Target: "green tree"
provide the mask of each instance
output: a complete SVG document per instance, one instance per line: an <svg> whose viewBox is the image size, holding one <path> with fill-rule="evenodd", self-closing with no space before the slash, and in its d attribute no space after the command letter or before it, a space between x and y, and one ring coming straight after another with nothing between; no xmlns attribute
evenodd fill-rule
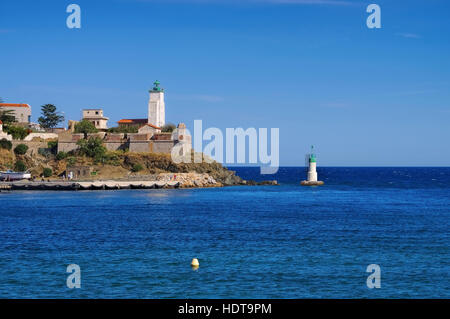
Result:
<svg viewBox="0 0 450 319"><path fill-rule="evenodd" d="M12 149L12 145L11 141L9 141L4 138L1 140L0 141L0 148L7 149L5 150L10 150Z"/></svg>
<svg viewBox="0 0 450 319"><path fill-rule="evenodd" d="M77 142L77 145L79 145L79 152L83 155L93 158L99 158L104 156L106 152L106 148L103 146L102 141L100 138L96 137L91 137L88 139L82 139Z"/></svg>
<svg viewBox="0 0 450 319"><path fill-rule="evenodd" d="M13 139L18 140L23 140L30 132L30 130L19 126L17 126L9 125L4 128L5 132L12 135Z"/></svg>
<svg viewBox="0 0 450 319"><path fill-rule="evenodd" d="M42 116L38 118L38 121L42 128L53 128L57 126L60 122L64 121L64 116L60 115L60 113L56 111L56 106L52 104L46 104L42 106L41 107Z"/></svg>
<svg viewBox="0 0 450 319"><path fill-rule="evenodd" d="M26 153L28 150L28 146L24 144L21 144L17 145L14 149L14 153L18 155L22 155L26 154Z"/></svg>
<svg viewBox="0 0 450 319"><path fill-rule="evenodd" d="M19 160L19 161L16 162L15 165L14 169L19 172L23 172L26 171L27 168L24 162Z"/></svg>
<svg viewBox="0 0 450 319"><path fill-rule="evenodd" d="M56 159L59 161L60 160L62 160L68 157L68 154L65 152L62 151L60 152L56 155Z"/></svg>
<svg viewBox="0 0 450 319"><path fill-rule="evenodd" d="M13 110L3 110L5 111L0 111L0 120L5 124L9 124L17 121L16 120L16 119L14 115L13 116L14 112Z"/></svg>
<svg viewBox="0 0 450 319"><path fill-rule="evenodd" d="M43 176L46 178L51 177L53 173L52 170L53 169L48 168L44 168L43 171Z"/></svg>
<svg viewBox="0 0 450 319"><path fill-rule="evenodd" d="M94 133L98 132L98 131L93 123L85 119L75 124L75 133L83 133L86 135L90 133Z"/></svg>
<svg viewBox="0 0 450 319"><path fill-rule="evenodd" d="M167 124L165 124L161 129L162 132L169 132L169 133L174 131L176 128L175 124L169 123Z"/></svg>

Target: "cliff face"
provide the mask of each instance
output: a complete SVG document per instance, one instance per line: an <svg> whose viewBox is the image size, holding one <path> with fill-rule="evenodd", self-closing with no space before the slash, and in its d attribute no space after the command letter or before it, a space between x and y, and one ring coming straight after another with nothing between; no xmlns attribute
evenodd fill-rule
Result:
<svg viewBox="0 0 450 319"><path fill-rule="evenodd" d="M178 178L187 178L189 173L199 173L195 176L200 176L199 182L203 178L207 180L209 175L216 183L211 182L208 184L227 185L237 185L246 183L232 171L215 162L209 163L183 163L177 164L173 162L169 154L114 152L109 153L109 159L103 163L97 162L91 158L83 156L70 156L64 159L58 160L52 155L43 156L37 153L30 155L17 156L11 151L0 149L0 169L5 170L14 167L15 161L19 159L25 163L32 176L39 177L42 173L44 168L51 168L53 173L53 178L58 178L58 176L65 174L67 167L90 167L95 174L81 178L90 180L101 179L129 179L154 180L162 173L169 173L178 174Z"/></svg>
<svg viewBox="0 0 450 319"><path fill-rule="evenodd" d="M6 170L12 168L14 163L14 157L12 152L5 149L0 148L0 170Z"/></svg>
<svg viewBox="0 0 450 319"><path fill-rule="evenodd" d="M241 184L244 182L240 177L236 176L234 171L231 171L224 167L219 163L215 162L209 163L204 162L200 163L181 163L177 164L172 161L170 155L166 154L140 153L125 153L123 160L124 166L132 168L136 163L145 166L147 172L151 174L164 173L188 173L193 172L201 174L205 173L212 177L216 181L224 185L232 185Z"/></svg>

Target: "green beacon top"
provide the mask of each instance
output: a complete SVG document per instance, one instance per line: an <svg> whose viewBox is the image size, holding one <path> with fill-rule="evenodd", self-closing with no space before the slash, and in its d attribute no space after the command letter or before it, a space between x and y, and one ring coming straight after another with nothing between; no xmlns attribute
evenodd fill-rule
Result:
<svg viewBox="0 0 450 319"><path fill-rule="evenodd" d="M164 89L159 86L160 84L161 83L157 80L153 83L154 85L154 86L151 91L152 92L164 92Z"/></svg>
<svg viewBox="0 0 450 319"><path fill-rule="evenodd" d="M311 146L311 152L309 160L310 163L313 162L315 163L316 161L316 156L313 152L313 150L314 146Z"/></svg>

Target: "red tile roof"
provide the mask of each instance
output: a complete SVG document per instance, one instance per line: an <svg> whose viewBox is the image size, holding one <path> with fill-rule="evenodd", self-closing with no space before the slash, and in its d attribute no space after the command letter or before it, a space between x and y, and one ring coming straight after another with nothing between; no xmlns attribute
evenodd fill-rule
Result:
<svg viewBox="0 0 450 319"><path fill-rule="evenodd" d="M0 107L29 107L27 108L31 107L27 104L22 104L6 103L0 103Z"/></svg>
<svg viewBox="0 0 450 319"><path fill-rule="evenodd" d="M149 119L122 119L116 123L123 124L147 124L148 120Z"/></svg>

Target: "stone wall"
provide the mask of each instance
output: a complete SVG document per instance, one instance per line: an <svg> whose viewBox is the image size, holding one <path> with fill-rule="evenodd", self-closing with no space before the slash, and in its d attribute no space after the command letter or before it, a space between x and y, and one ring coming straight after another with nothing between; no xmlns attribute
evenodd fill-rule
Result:
<svg viewBox="0 0 450 319"><path fill-rule="evenodd" d="M153 148L153 152L156 153L165 153L170 154L176 142L168 140L170 141L160 140L162 141L152 141Z"/></svg>
<svg viewBox="0 0 450 319"><path fill-rule="evenodd" d="M150 144L149 141L133 141L135 142L130 142L129 146L129 150L130 152L141 153L147 153L152 152L152 149Z"/></svg>
<svg viewBox="0 0 450 319"><path fill-rule="evenodd" d="M58 141L58 153L61 152L69 152L78 149L78 147L77 143L80 139L84 138L84 134L73 134L69 132L67 132L59 134Z"/></svg>
<svg viewBox="0 0 450 319"><path fill-rule="evenodd" d="M56 139L58 138L58 134L52 133L31 133L25 137L24 141L31 141L34 139L40 139L44 140L51 139Z"/></svg>
<svg viewBox="0 0 450 319"><path fill-rule="evenodd" d="M5 139L9 141L12 141L13 137L12 139L12 135L0 131L0 140Z"/></svg>
<svg viewBox="0 0 450 319"><path fill-rule="evenodd" d="M107 133L104 139L104 144L107 150L111 151L124 150L130 147L127 139L125 138L125 134L121 133Z"/></svg>
<svg viewBox="0 0 450 319"><path fill-rule="evenodd" d="M28 146L27 155L33 156L34 155L38 154L39 149L44 148L42 149L47 149L48 147L48 142L46 141L27 141L17 140L13 140L12 143L12 149L14 150L15 147L20 144L24 144Z"/></svg>
<svg viewBox="0 0 450 319"><path fill-rule="evenodd" d="M190 137L189 135L180 136L180 141L173 139L172 134L170 133L155 133L151 132L139 134L140 133L131 133L127 134L119 133L110 133L100 132L102 133L88 134L88 137L97 137L103 140L103 143L107 150L112 151L128 149L130 152L143 153L163 153L170 154L173 148L177 143L181 143L184 147L180 147L181 152L190 153L191 148ZM70 132L59 134L58 143L58 152L69 152L78 149L77 143L80 139L84 138L84 134L71 134Z"/></svg>
<svg viewBox="0 0 450 319"><path fill-rule="evenodd" d="M84 178L88 178L91 177L91 173L93 172L93 168L90 166L68 166L66 169L66 175L68 176L71 171L74 179Z"/></svg>
<svg viewBox="0 0 450 319"><path fill-rule="evenodd" d="M111 142L107 141L109 142L104 142L104 145L108 151L113 151L129 149L129 144L127 141L123 142Z"/></svg>

